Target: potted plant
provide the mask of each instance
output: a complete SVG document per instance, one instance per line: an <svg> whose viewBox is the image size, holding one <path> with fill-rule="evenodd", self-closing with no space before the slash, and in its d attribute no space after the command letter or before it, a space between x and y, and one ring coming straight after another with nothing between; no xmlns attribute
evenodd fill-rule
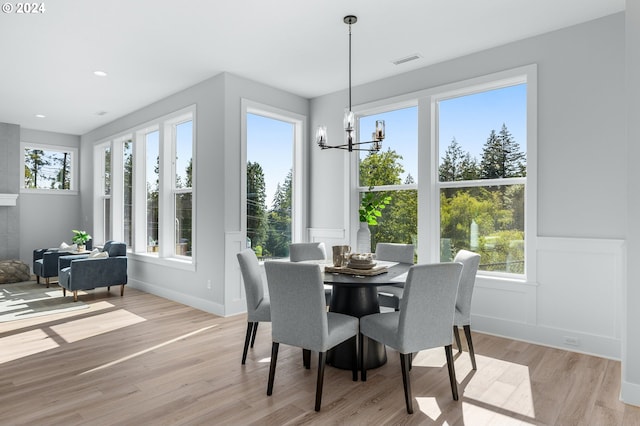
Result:
<svg viewBox="0 0 640 426"><path fill-rule="evenodd" d="M71 230L74 234L72 238L73 243L77 244L78 250L79 251L85 251L86 247L86 242L92 239L91 235L90 235L85 231L75 230Z"/></svg>
<svg viewBox="0 0 640 426"><path fill-rule="evenodd" d="M370 191L363 194L359 210L360 227L357 233L357 249L359 253L369 253L371 250L371 233L369 229L369 225L374 226L378 224L377 219L382 216L381 210L390 204L392 197L380 192L372 192Z"/></svg>

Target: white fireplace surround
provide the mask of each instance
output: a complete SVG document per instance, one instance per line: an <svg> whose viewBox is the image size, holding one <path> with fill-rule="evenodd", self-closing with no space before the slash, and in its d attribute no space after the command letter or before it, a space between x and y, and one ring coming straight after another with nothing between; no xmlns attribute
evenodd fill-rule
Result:
<svg viewBox="0 0 640 426"><path fill-rule="evenodd" d="M16 202L18 195L19 194L8 194L0 193L0 206L16 206Z"/></svg>

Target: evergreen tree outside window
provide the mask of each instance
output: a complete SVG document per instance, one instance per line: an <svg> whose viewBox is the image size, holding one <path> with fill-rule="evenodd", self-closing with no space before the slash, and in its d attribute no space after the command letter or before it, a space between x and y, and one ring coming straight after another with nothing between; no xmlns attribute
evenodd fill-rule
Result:
<svg viewBox="0 0 640 426"><path fill-rule="evenodd" d="M43 145L39 146L23 143L22 148L24 154L22 160L24 175L22 181L22 188L29 190L38 190L47 191L52 190L75 191L75 168L77 153L76 148L71 148Z"/></svg>
<svg viewBox="0 0 640 426"><path fill-rule="evenodd" d="M526 160L526 83L440 100L437 103L439 138L439 162L438 169L440 196L440 261L451 261L457 252L462 249L478 252L481 256L480 270L524 274L525 268L525 216ZM478 127L477 122L483 120L482 125L486 127L486 138L483 142L477 137L470 137L464 130L468 127ZM516 136L511 129L518 131Z"/></svg>
<svg viewBox="0 0 640 426"><path fill-rule="evenodd" d="M293 152L295 141L295 124L290 122L262 115L258 113L246 113L247 127L246 131L247 139L247 190L246 211L247 247L251 247L259 258L286 258L289 254L289 246L293 238L292 232L293 212L292 206L293 198Z"/></svg>

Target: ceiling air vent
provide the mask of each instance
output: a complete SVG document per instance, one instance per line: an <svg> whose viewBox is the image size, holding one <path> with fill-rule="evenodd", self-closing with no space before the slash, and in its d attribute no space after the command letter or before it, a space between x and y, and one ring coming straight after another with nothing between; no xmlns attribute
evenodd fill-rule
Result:
<svg viewBox="0 0 640 426"><path fill-rule="evenodd" d="M420 54L416 53L393 61L391 62L395 65L400 65L411 61L416 60L422 57Z"/></svg>

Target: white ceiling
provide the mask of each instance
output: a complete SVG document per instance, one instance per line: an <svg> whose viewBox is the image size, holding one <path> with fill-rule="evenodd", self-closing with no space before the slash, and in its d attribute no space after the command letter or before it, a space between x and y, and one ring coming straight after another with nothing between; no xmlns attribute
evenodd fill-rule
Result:
<svg viewBox="0 0 640 426"><path fill-rule="evenodd" d="M254 80L309 98L347 88L348 30L342 19L347 14L356 14L359 20L353 27L353 86L535 35L598 18L624 10L625 0L272 0L171 0L43 0L46 10L41 14L0 13L0 122L14 123L26 128L76 134L81 134L224 71ZM421 59L396 66L391 62L416 53L421 54ZM93 76L95 70L107 71L108 77ZM47 118L35 118L41 113Z"/></svg>

